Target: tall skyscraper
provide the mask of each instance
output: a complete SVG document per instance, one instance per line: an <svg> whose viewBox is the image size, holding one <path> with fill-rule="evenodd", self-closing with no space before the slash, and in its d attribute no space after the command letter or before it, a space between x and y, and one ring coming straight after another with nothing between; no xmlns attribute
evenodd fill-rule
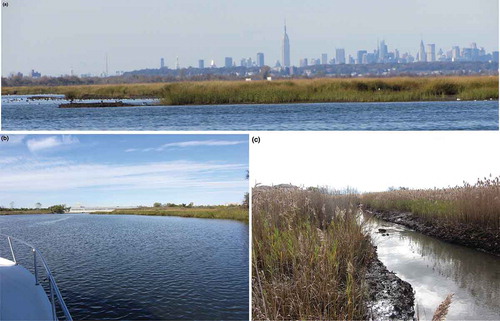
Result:
<svg viewBox="0 0 500 321"><path fill-rule="evenodd" d="M227 68L231 68L233 65L233 61L232 57L225 57L225 67Z"/></svg>
<svg viewBox="0 0 500 321"><path fill-rule="evenodd" d="M427 44L427 61L430 62L434 62L436 61L436 57L435 44Z"/></svg>
<svg viewBox="0 0 500 321"><path fill-rule="evenodd" d="M388 53L388 49L384 39L379 44L379 48L378 52L379 56L378 58L379 62L383 62L387 59Z"/></svg>
<svg viewBox="0 0 500 321"><path fill-rule="evenodd" d="M342 48L338 49L336 49L336 64L345 64L345 50Z"/></svg>
<svg viewBox="0 0 500 321"><path fill-rule="evenodd" d="M365 50L359 50L357 53L356 65L357 64L363 64L363 55L364 57L367 53L367 51Z"/></svg>
<svg viewBox="0 0 500 321"><path fill-rule="evenodd" d="M290 67L290 47L289 38L287 34L286 28L286 24L285 22L284 29L284 33L282 47L282 62L283 67Z"/></svg>
<svg viewBox="0 0 500 321"><path fill-rule="evenodd" d="M161 58L160 63L160 68L163 69L165 67L164 58Z"/></svg>
<svg viewBox="0 0 500 321"><path fill-rule="evenodd" d="M204 60L202 59L201 58L198 62L198 66L200 69L204 69L205 68L204 64Z"/></svg>
<svg viewBox="0 0 500 321"><path fill-rule="evenodd" d="M265 65L264 58L264 54L259 52L258 54L257 52L257 63L258 67L263 67Z"/></svg>
<svg viewBox="0 0 500 321"><path fill-rule="evenodd" d="M425 47L423 41L424 40L421 40L419 52L419 61L422 62L426 62L427 60L427 56L425 51Z"/></svg>
<svg viewBox="0 0 500 321"><path fill-rule="evenodd" d="M324 52L321 56L321 64L324 65L328 64L328 55L325 53Z"/></svg>

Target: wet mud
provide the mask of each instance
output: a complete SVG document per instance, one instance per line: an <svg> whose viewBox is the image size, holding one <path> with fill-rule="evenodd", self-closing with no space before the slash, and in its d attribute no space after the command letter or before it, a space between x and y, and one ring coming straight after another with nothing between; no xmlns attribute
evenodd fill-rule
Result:
<svg viewBox="0 0 500 321"><path fill-rule="evenodd" d="M366 320L416 320L414 306L414 292L412 287L409 283L402 280L393 272L389 271L386 267L377 257L375 250L375 255L369 265L366 280L368 287L368 294L369 298L368 309L369 313Z"/></svg>

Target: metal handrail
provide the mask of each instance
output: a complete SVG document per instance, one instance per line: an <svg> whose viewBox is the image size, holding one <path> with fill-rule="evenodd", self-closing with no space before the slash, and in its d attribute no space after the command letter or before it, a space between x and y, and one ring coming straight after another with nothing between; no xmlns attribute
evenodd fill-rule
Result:
<svg viewBox="0 0 500 321"><path fill-rule="evenodd" d="M37 260L37 256L38 256L45 270L47 278L49 282L49 286L50 292L49 298L51 305L53 317L54 320L57 320L56 311L56 305L54 295L57 299L66 319L72 321L71 315L66 305L60 292L53 276L41 252L37 250L34 246L26 242L8 235L0 233L0 235L6 237L8 241L13 259L13 260L16 265L18 264L15 257L14 249L12 245L12 240L13 240L22 244L29 247L33 253L34 271L35 281L35 285L39 285L38 277Z"/></svg>

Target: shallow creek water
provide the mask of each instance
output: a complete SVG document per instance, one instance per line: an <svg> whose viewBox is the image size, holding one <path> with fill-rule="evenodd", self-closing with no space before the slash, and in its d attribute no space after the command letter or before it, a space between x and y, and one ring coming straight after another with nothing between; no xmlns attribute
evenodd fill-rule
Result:
<svg viewBox="0 0 500 321"><path fill-rule="evenodd" d="M488 254L462 246L447 243L411 230L397 224L386 222L372 217L365 221L366 226L376 246L379 258L390 271L394 271L397 276L411 284L415 292L416 310L420 320L431 320L435 310L448 294L454 293L447 320L500 320L500 257ZM384 229L386 233L381 233L380 229Z"/></svg>

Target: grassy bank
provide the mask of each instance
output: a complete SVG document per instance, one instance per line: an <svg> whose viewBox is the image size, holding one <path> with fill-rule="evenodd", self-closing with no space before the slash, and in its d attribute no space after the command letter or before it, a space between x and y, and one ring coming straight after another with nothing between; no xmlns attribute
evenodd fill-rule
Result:
<svg viewBox="0 0 500 321"><path fill-rule="evenodd" d="M2 87L2 95L15 94L62 94L77 99L94 99L159 98L163 105L250 104L330 102L384 102L407 101L466 100L477 100L498 99L498 77L484 76L480 77L442 77L412 78L408 77L388 78L334 79L314 79L266 81L218 81L141 84L73 86L38 87Z"/></svg>
<svg viewBox="0 0 500 321"><path fill-rule="evenodd" d="M184 208L172 207L174 208L164 207L143 207L135 209L121 209L110 212L95 212L91 214L94 214L140 215L161 216L176 216L185 217L204 218L227 219L237 220L245 222L248 222L249 216L249 210L242 206L217 206L213 207L204 207Z"/></svg>
<svg viewBox="0 0 500 321"><path fill-rule="evenodd" d="M363 233L355 218L357 197L325 194L324 191L278 188L256 188L253 192L252 236L253 240L252 271L253 315L255 319L269 320L307 320L311 319L326 320L343 320L364 319L366 315L366 287L364 277L373 251L369 239Z"/></svg>
<svg viewBox="0 0 500 321"><path fill-rule="evenodd" d="M52 214L52 212L50 210L46 209L0 209L0 215L12 215L31 214Z"/></svg>
<svg viewBox="0 0 500 321"><path fill-rule="evenodd" d="M474 185L466 184L452 188L412 190L400 190L377 193L370 193L362 195L362 203L369 208L380 211L388 211L409 212L427 222L435 224L445 224L452 227L471 226L480 229L500 231L500 177L480 180Z"/></svg>

